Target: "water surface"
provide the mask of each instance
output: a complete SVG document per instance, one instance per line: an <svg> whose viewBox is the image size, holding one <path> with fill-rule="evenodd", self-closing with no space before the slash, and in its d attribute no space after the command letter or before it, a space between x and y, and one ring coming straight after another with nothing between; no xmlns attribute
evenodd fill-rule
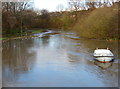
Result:
<svg viewBox="0 0 120 89"><path fill-rule="evenodd" d="M74 33L70 33L62 32L59 34L49 34L52 32L48 32L47 34L46 32L42 38L41 34L34 34L38 36L39 37L31 38L14 40L10 40L6 42L3 43L3 87L117 87L118 85L118 53L118 45L116 41L108 42L110 41L94 40L80 38ZM96 61L93 60L93 56L92 54L95 48L110 48L115 55L115 61L110 63L100 63Z"/></svg>

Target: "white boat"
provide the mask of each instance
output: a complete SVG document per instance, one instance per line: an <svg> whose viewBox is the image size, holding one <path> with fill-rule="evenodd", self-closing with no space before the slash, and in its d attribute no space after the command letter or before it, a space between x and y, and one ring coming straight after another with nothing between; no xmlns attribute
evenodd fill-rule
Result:
<svg viewBox="0 0 120 89"><path fill-rule="evenodd" d="M108 49L98 49L94 50L93 56L94 56L97 61L104 62L109 62L114 60L114 56L112 52L107 48Z"/></svg>

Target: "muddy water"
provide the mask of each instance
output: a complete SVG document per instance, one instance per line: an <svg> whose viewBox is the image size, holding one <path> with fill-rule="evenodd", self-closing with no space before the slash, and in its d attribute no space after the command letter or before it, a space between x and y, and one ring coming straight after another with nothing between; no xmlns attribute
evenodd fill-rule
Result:
<svg viewBox="0 0 120 89"><path fill-rule="evenodd" d="M40 34L34 34L38 36L38 37L24 39L10 40L6 42L3 43L3 72L3 87L117 87L118 85L118 59L119 61L118 54L118 45L116 41L111 42L99 40L95 40L85 39L77 37L77 35L73 33L68 33L62 32L58 34L49 34L53 32L49 32L42 35ZM110 63L100 63L94 60L93 61L93 57L92 53L96 47L101 48L110 48L115 55L115 61Z"/></svg>

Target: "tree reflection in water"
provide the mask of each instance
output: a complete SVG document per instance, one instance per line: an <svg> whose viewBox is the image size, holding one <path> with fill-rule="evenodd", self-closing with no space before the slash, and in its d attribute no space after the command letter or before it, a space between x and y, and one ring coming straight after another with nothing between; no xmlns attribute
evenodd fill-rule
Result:
<svg viewBox="0 0 120 89"><path fill-rule="evenodd" d="M29 72L34 65L35 60L34 56L35 58L35 51L29 49L32 47L33 47L33 41L32 39L26 40L18 39L20 40L11 40L5 43L3 43L3 48L4 48L2 52L3 58L2 57L3 61L3 81L16 81L17 76L19 76L16 74L23 73Z"/></svg>

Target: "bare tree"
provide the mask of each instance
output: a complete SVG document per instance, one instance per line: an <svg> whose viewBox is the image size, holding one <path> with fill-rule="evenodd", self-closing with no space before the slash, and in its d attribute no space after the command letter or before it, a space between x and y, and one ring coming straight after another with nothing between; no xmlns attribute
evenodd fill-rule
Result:
<svg viewBox="0 0 120 89"><path fill-rule="evenodd" d="M25 11L23 10L30 8L32 6L30 2L2 2L2 11L3 13L7 11L11 12L12 13L16 13L21 11Z"/></svg>
<svg viewBox="0 0 120 89"><path fill-rule="evenodd" d="M69 3L68 3L71 9L71 10L76 11L77 11L81 8L80 3L81 0L70 0Z"/></svg>
<svg viewBox="0 0 120 89"><path fill-rule="evenodd" d="M63 11L64 7L63 4L59 4L56 8L58 12L59 10L59 12Z"/></svg>
<svg viewBox="0 0 120 89"><path fill-rule="evenodd" d="M86 1L87 8L94 9L97 7L97 2L93 2L89 1L87 3Z"/></svg>
<svg viewBox="0 0 120 89"><path fill-rule="evenodd" d="M116 0L103 0L103 3L102 3L104 7L108 7L111 6L116 2L118 1Z"/></svg>
<svg viewBox="0 0 120 89"><path fill-rule="evenodd" d="M20 23L20 27L21 31L22 34L23 25L22 27L23 23L23 20L22 22L23 18L23 12L28 9L31 8L32 8L32 3L28 2L2 2L2 14L4 17L3 20L6 19L10 19L8 20L10 21L6 20L10 26L8 27L11 29L14 27L15 23L16 21L16 23ZM5 16L3 15L7 15Z"/></svg>
<svg viewBox="0 0 120 89"><path fill-rule="evenodd" d="M70 8L73 13L73 17L75 18L75 21L77 21L77 15L78 13L77 12L81 9L82 9L83 4L81 0L70 0L69 3L68 3Z"/></svg>

